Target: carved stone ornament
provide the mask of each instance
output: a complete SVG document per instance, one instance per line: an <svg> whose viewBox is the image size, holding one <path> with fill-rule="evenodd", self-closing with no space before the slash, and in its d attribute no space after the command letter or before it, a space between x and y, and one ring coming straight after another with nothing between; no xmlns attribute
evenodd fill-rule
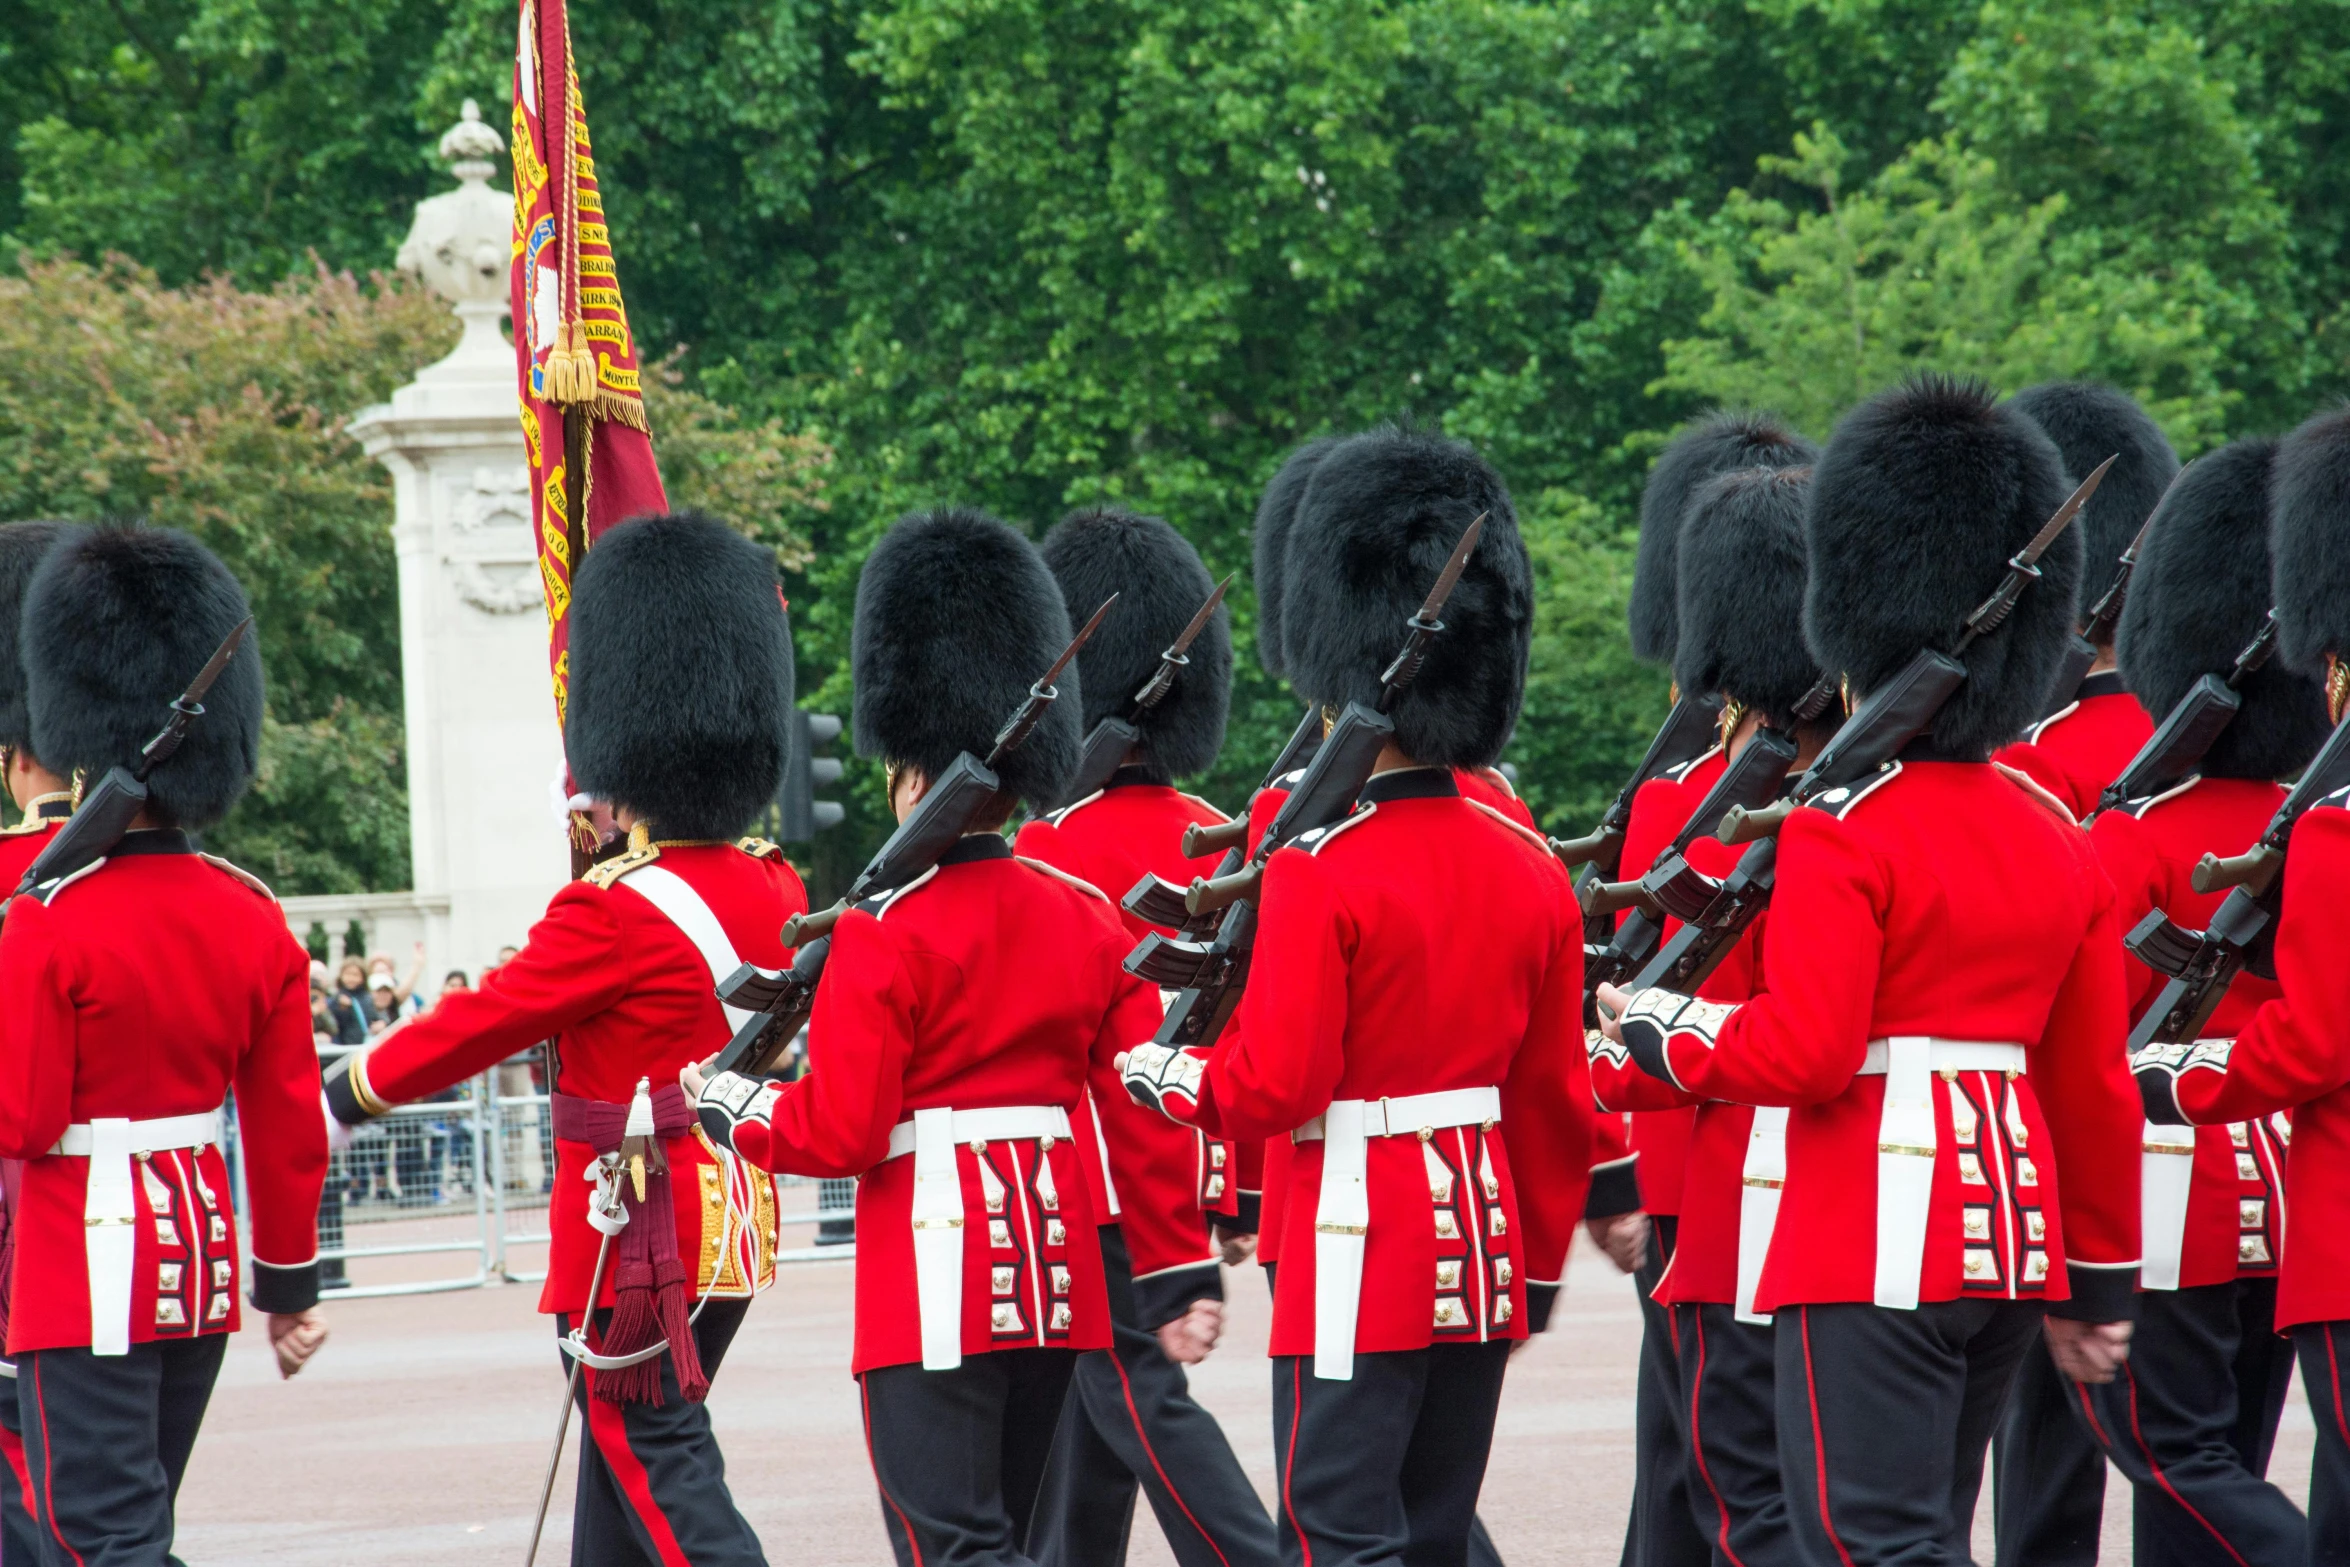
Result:
<svg viewBox="0 0 2350 1567"><path fill-rule="evenodd" d="M507 297L513 214L511 196L488 185L503 144L496 132L482 121L477 103L469 98L463 104L461 120L442 137L438 148L460 183L457 189L420 201L411 230L396 255L397 266L420 274L433 291L454 302L503 302Z"/></svg>
<svg viewBox="0 0 2350 1567"><path fill-rule="evenodd" d="M456 593L466 602L489 614L514 614L542 607L543 589L532 546L527 467L476 466L469 475L452 475L447 479L449 528L441 555Z"/></svg>

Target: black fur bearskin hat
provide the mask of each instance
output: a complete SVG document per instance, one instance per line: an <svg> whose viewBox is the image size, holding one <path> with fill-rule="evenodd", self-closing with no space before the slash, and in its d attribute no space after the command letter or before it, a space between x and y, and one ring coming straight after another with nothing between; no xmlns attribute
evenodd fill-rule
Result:
<svg viewBox="0 0 2350 1567"><path fill-rule="evenodd" d="M1634 656L1655 664L1673 664L1678 632L1676 574L1678 529L1692 496L1708 479L1737 468L1804 466L1816 460L1817 448L1770 413L1716 412L1682 427L1659 455L1641 496L1638 545L1627 613Z"/></svg>
<svg viewBox="0 0 2350 1567"><path fill-rule="evenodd" d="M1276 679L1289 676L1283 644L1284 561L1299 502L1316 467L1343 438L1323 435L1304 444L1290 454L1265 489L1255 514L1252 569L1258 603L1255 634L1260 663Z"/></svg>
<svg viewBox="0 0 2350 1567"><path fill-rule="evenodd" d="M20 640L23 608L29 584L42 555L73 525L62 521L40 520L0 524L0 747L31 752L31 732Z"/></svg>
<svg viewBox="0 0 2350 1567"><path fill-rule="evenodd" d="M1823 668L1847 678L1863 697L1924 649L1954 647L1966 616L2000 585L2006 561L2025 546L2069 495L2060 455L2039 425L1996 402L1988 386L1977 380L1923 374L1865 401L1844 415L1816 467L1806 521L1808 580L1804 617L1805 638ZM2074 625L2084 554L2077 524L2060 535L2039 562L2043 577L2026 588L2005 624L1976 641L1966 654L1968 677L1931 727L1929 742L1943 756L1980 758L2023 732L2041 713Z"/></svg>
<svg viewBox="0 0 2350 1567"><path fill-rule="evenodd" d="M878 541L859 575L852 639L855 739L860 754L914 766L936 779L963 751L984 762L998 733L1071 637L1070 619L1057 584L1036 548L1009 525L977 509L951 507L907 515ZM1077 765L1084 691L1074 665L1058 681L1059 694L1032 735L996 768L1003 787L1040 810L1056 802Z"/></svg>
<svg viewBox="0 0 2350 1567"><path fill-rule="evenodd" d="M2159 511L2135 570L2117 632L2120 671L2133 694L2157 724L2203 674L2225 675L2265 623L2273 592L2268 532L2269 489L2278 443L2271 438L2241 439L2201 459L2179 482ZM2319 682L2272 659L2239 686L2242 706L2209 750L2199 771L2213 777L2273 779L2297 772L2316 753L2328 730Z"/></svg>
<svg viewBox="0 0 2350 1567"><path fill-rule="evenodd" d="M1532 622L1531 567L1506 487L1498 474L1468 445L1425 430L1383 427L1347 439L1323 458L1300 504L1284 562L1285 639L1292 681L1309 697L1328 704L1375 703L1381 675L1405 642L1407 619L1417 612L1471 520L1484 513L1485 529L1441 618L1447 628L1434 639L1423 667L1392 712L1398 746L1419 763L1451 767L1485 766L1496 760L1514 728L1523 697Z"/></svg>
<svg viewBox="0 0 2350 1567"><path fill-rule="evenodd" d="M69 531L42 556L25 595L20 647L25 672L32 752L60 774L85 769L93 783L107 767L130 764L170 717L170 708L250 608L239 582L210 550L178 530L111 523ZM225 816L252 780L257 766L264 702L262 663L256 633L250 631L202 701L203 710L179 748L148 777L151 811L173 826L199 831Z"/></svg>
<svg viewBox="0 0 2350 1567"><path fill-rule="evenodd" d="M1792 732L1796 710L1820 682L1821 673L1802 637L1802 610L1806 579L1803 526L1811 469L1754 467L1718 475L1699 488L1682 516L1676 566L1678 639L1673 674L1684 693L1723 693L1762 715L1773 727Z"/></svg>
<svg viewBox="0 0 2350 1567"><path fill-rule="evenodd" d="M2350 406L2311 417L2280 443L2272 478L2271 519L2275 601L2279 619L2279 654L2291 667L2322 677L2327 653L2350 660Z"/></svg>
<svg viewBox="0 0 2350 1567"><path fill-rule="evenodd" d="M716 839L743 834L777 796L788 747L794 690L793 648L772 553L708 515L689 511L631 519L599 537L577 571L571 614L565 740L572 776L581 790L637 812L658 837Z"/></svg>
<svg viewBox="0 0 2350 1567"><path fill-rule="evenodd" d="M2076 485L2109 457L2118 458L2076 521L2084 546L2084 600L2097 598L2118 568L2118 563L2178 472L2180 462L2166 437L2143 408L2127 394L2097 382L2061 381L2038 384L2012 396L2007 405L2034 421L2056 445L2070 481Z"/></svg>
<svg viewBox="0 0 2350 1567"><path fill-rule="evenodd" d="M1194 547L1164 519L1114 510L1086 510L1070 515L1044 538L1040 552L1059 585L1071 624L1079 624L1114 592L1118 605L1077 656L1083 695L1082 728L1088 732L1104 719L1130 717L1133 696L1158 673L1160 658L1214 591L1214 582ZM1177 672L1167 692L1138 722L1142 742L1129 764L1139 766L1158 784L1207 769L1221 748L1229 705L1232 657L1228 608L1220 605L1187 652L1188 664Z"/></svg>

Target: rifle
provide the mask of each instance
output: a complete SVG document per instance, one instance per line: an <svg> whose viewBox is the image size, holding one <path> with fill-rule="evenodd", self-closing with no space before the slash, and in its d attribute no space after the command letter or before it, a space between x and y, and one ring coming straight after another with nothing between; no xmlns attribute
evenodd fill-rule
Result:
<svg viewBox="0 0 2350 1567"><path fill-rule="evenodd" d="M2283 896L2282 874L2293 829L2302 815L2350 782L2350 721L2338 726L2274 815L2261 837L2247 852L2226 858L2206 853L2191 875L2192 886L2202 894L2231 889L2203 932L2182 931L2161 909L2152 910L2125 938L2125 944L2142 962L2170 977L2128 1038L2132 1057L2148 1046L2173 1046L2180 1059L2193 1046L2239 972L2249 967L2259 977L2273 977L2273 940ZM2160 1107L2148 1092L2149 1117ZM2172 1104L2172 1124L2183 1124Z"/></svg>
<svg viewBox="0 0 2350 1567"><path fill-rule="evenodd" d="M1777 832L1790 814L1808 802L1876 774L1930 725L1967 675L1962 656L1974 642L2003 624L2026 587L2041 576L2037 563L2095 491L2115 459L2109 458L2082 483L2027 545L2009 560L2001 584L1966 617L1951 652L1923 649L1851 715L1782 800L1759 809L1730 808L1716 836L1726 843L1751 845L1729 876L1717 882L1675 855L1656 866L1646 879L1663 910L1683 925L1634 976L1627 989L1664 988L1691 994L1720 964L1768 904L1775 884Z"/></svg>
<svg viewBox="0 0 2350 1567"><path fill-rule="evenodd" d="M1276 851L1312 831L1346 819L1395 728L1389 712L1417 674L1435 636L1445 629L1440 615L1483 532L1484 513L1465 530L1419 612L1408 619L1406 644L1381 674L1381 690L1374 706L1348 702L1242 868L1193 882L1184 895L1186 911L1194 917L1223 912L1213 939L1206 943L1151 931L1125 960L1125 969L1165 989L1179 990L1152 1042L1175 1048L1212 1045L1239 1004L1252 958L1258 895L1266 863Z"/></svg>
<svg viewBox="0 0 2350 1567"><path fill-rule="evenodd" d="M2086 619L2068 641L2064 657L2052 686L2052 697L2042 715L2044 720L2077 701L2080 687L2097 659L2100 648L2112 644L2139 554L2164 503L2193 463L2181 466L2119 560L2117 570L2105 592L2090 608Z"/></svg>
<svg viewBox="0 0 2350 1567"><path fill-rule="evenodd" d="M1716 743L1723 700L1717 695L1676 698L1637 769L1608 807L1595 830L1574 840L1550 838L1550 850L1571 872L1589 864L1595 880L1612 880L1621 870L1621 857L1635 795L1644 784L1695 759Z"/></svg>
<svg viewBox="0 0 2350 1567"><path fill-rule="evenodd" d="M770 1071L810 1016L829 953L830 933L852 905L905 888L935 868L944 854L972 830L972 824L1003 799L996 765L1028 739L1059 694L1054 684L1101 624L1119 595L1112 593L1033 685L1020 707L999 732L984 763L965 751L934 781L840 899L825 909L795 916L781 928L782 944L798 949L788 970L769 970L745 963L716 988L718 997L727 1006L752 1013L717 1058L713 1070L760 1074Z"/></svg>
<svg viewBox="0 0 2350 1567"><path fill-rule="evenodd" d="M1186 890L1153 873L1146 873L1121 899L1123 908L1150 924L1175 929L1196 940L1211 937L1218 923L1214 910L1205 915L1193 915L1184 902ZM1211 824L1195 823L1184 830L1180 848L1185 858L1198 858L1220 850L1224 853L1213 875L1221 877L1237 871L1243 863L1249 819L1247 809L1229 821ZM1323 741L1322 709L1311 704L1265 773L1258 792L1309 764Z"/></svg>
<svg viewBox="0 0 2350 1567"><path fill-rule="evenodd" d="M1140 743L1140 722L1170 691L1176 675L1189 665L1188 651L1223 600L1234 577L1228 576L1215 589L1175 640L1161 655L1159 666L1147 682L1132 695L1125 716L1104 717L1085 738L1074 778L1064 797L1064 805L1085 799L1103 790Z"/></svg>
<svg viewBox="0 0 2350 1567"><path fill-rule="evenodd" d="M163 728L144 745L132 766L113 765L26 869L14 893L19 895L76 873L113 852L150 799L147 778L177 751L195 720L205 713L201 701L236 653L252 623L250 615L233 627L181 696L170 704L170 716Z"/></svg>
<svg viewBox="0 0 2350 1567"><path fill-rule="evenodd" d="M2227 676L2210 673L2201 676L2173 706L2161 724L2119 776L2104 789L2091 819L2128 801L2155 795L2196 773L2208 751L2240 709L2242 681L2269 661L2279 629L2273 609L2252 641L2239 654Z"/></svg>

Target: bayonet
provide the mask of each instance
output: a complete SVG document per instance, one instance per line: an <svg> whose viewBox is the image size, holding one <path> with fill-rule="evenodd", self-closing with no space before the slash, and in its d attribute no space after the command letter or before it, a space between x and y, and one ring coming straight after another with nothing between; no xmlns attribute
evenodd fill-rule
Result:
<svg viewBox="0 0 2350 1567"><path fill-rule="evenodd" d="M2038 561L2072 522L2118 458L2118 454L2105 460L2082 482L2027 545L2007 562L2007 576L1988 598L1967 616L1959 639L1952 656L1962 655L1977 639L1997 629L2007 619L2025 586L2041 577Z"/></svg>
<svg viewBox="0 0 2350 1567"><path fill-rule="evenodd" d="M1405 622L1409 632L1405 645L1381 676L1382 689L1377 711L1386 713L1417 673L1433 638L1445 628L1441 616L1481 536L1488 513L1480 513L1465 530L1419 612Z"/></svg>
<svg viewBox="0 0 2350 1567"><path fill-rule="evenodd" d="M998 735L983 766L992 770L1003 757L1024 743L1058 695L1056 682L1103 622L1120 595L1114 592L1106 598L1039 679L1031 685L1026 700Z"/></svg>
<svg viewBox="0 0 2350 1567"><path fill-rule="evenodd" d="M1136 716L1151 710L1166 696L1177 673L1188 665L1188 649L1203 631L1222 602L1234 578L1229 574L1214 590L1173 643L1161 654L1159 666L1151 678L1133 697L1133 709Z"/></svg>

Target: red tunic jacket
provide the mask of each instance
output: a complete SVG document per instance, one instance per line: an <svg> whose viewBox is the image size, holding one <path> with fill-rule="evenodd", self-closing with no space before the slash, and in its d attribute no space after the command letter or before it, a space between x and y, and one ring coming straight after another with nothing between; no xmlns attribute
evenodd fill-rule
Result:
<svg viewBox="0 0 2350 1567"><path fill-rule="evenodd" d="M0 941L0 1156L22 1160L8 1352L92 1344L84 1217L89 1158L49 1154L70 1125L113 1116L141 1120L212 1112L235 1090L249 1192L254 1305L266 1311L298 1311L316 1303L316 1214L328 1156L308 1004L308 959L273 898L243 873L193 853L179 832L135 833L118 852L40 901L22 897L9 904ZM130 1331L132 1343L237 1330L238 1246L229 1179L218 1147L157 1152L137 1165Z"/></svg>
<svg viewBox="0 0 2350 1567"><path fill-rule="evenodd" d="M913 1158L886 1158L892 1129L919 1109L1078 1105L1090 1070L1151 1037L1161 1020L1157 993L1121 968L1131 942L1115 907L1095 889L1041 863L1017 859L1001 838L984 834L965 838L934 873L870 911L854 909L838 923L810 1029L810 1073L767 1092L732 1129L736 1149L761 1168L822 1177L858 1177L855 1372L922 1360L912 1233ZM1026 1347L1106 1348L1112 1338L1095 1229L1098 1175L1075 1140L1002 1140L956 1151L964 1192L963 1355Z"/></svg>
<svg viewBox="0 0 2350 1567"><path fill-rule="evenodd" d="M1743 1103L1790 1105L1786 1183L1757 1307L1875 1299L1880 1119L1887 1078L1860 1073L1870 1042L1899 1036L2023 1045L2029 1069L2020 1077L1993 1070L1939 1071L1930 1081L1936 1138L1918 1299L1931 1302L1969 1295L2075 1302L2065 1314L2110 1321L2129 1317L2138 1256L2141 1111L2117 1043L2125 1028L2123 958L2111 889L2084 835L2021 780L1982 764L1912 760L1796 813L1781 832L1766 992L1736 1009L1645 991L1626 1012L1626 1040L1689 1092Z"/></svg>
<svg viewBox="0 0 2350 1567"><path fill-rule="evenodd" d="M1566 875L1533 832L1461 796L1450 774L1413 768L1375 777L1349 820L1274 855L1266 866L1254 967L1237 1023L1209 1056L1193 1118L1214 1132L1279 1139L1343 1099L1381 1099L1495 1084L1503 1102L1499 1125L1445 1129L1426 1144L1408 1135L1372 1138L1367 1153L1369 1215L1355 1348L1368 1353L1525 1335L1530 1280L1546 1315L1588 1184L1594 1111L1580 1030L1581 920ZM1312 1140L1289 1147L1280 1205L1281 1243L1271 1350L1278 1355L1314 1353L1315 1223L1325 1145ZM1440 1198L1433 1162L1447 1169Z"/></svg>
<svg viewBox="0 0 2350 1567"><path fill-rule="evenodd" d="M27 868L55 834L56 829L71 812L71 795L59 794L37 799L23 821L16 828L0 830L0 900L12 893ZM0 1238L5 1236L21 1176L21 1160L0 1157ZM4 1350L6 1279L0 1276L0 1350Z"/></svg>
<svg viewBox="0 0 2350 1567"><path fill-rule="evenodd" d="M1182 1313L1194 1299L1223 1298L1218 1252L1209 1239L1208 1214L1219 1207L1231 1211L1235 1174L1232 1145L1176 1124L1136 1104L1124 1089L1110 1060L1091 1063L1080 1140L1097 1127L1103 1139L1114 1207L1098 1216L1117 1221L1127 1245L1144 1327L1154 1327ZM1189 859L1181 854L1180 837L1187 826L1226 820L1211 805L1164 785L1114 782L1110 788L1020 829L1015 844L1018 854L1057 867L1117 901L1149 872L1178 885L1213 872L1218 856ZM1120 910L1130 945L1154 927Z"/></svg>
<svg viewBox="0 0 2350 1567"><path fill-rule="evenodd" d="M2145 711L2123 685L2118 672L2108 671L2086 678L2077 700L2035 726L2025 740L2001 749L1994 759L2025 772L2062 801L2078 820L2085 820L2096 808L2105 787L2118 777L2153 732L2153 725Z"/></svg>
<svg viewBox="0 0 2350 1567"><path fill-rule="evenodd" d="M1632 1108L1645 1207L1650 1189L1670 1187L1668 1211L1680 1216L1674 1255L1656 1296L1668 1302L1734 1303L1736 1290L1744 1163L1754 1114L1750 1105L1701 1100L1641 1071L1622 1055L1602 1050L1593 1059L1594 1089L1603 1108ZM1625 867L1647 867L1685 823L1726 766L1722 752L1715 749L1673 774L1649 782L1636 795L1626 840ZM1707 1000L1733 1004L1750 998L1758 990L1765 915L1699 989ZM1718 878L1733 869L1743 850L1707 835L1692 844L1687 858L1696 869ZM1681 1157L1670 1167L1658 1159L1660 1147ZM1669 940L1680 922L1667 920L1663 934Z"/></svg>
<svg viewBox="0 0 2350 1567"><path fill-rule="evenodd" d="M682 930L616 872L627 863L646 863L631 856L607 862L559 890L515 958L491 974L477 991L451 993L423 1016L387 1034L358 1064L368 1089L387 1104L419 1100L550 1037L556 1042L556 1092L626 1106L640 1077L657 1089L677 1082L680 1069L723 1048L730 1031L715 995L710 965ZM748 1296L771 1280L777 1215L772 1181L740 1180L733 1195L743 1245L718 1258L728 1202L715 1152L697 1131L665 1139L682 1260L696 1295ZM808 906L797 874L772 845L658 845L655 864L685 880L709 907L742 961L775 968L789 962L778 935L783 922ZM557 1138L549 1265L539 1310L573 1315L582 1311L602 1236L587 1221L587 1168L596 1156L587 1144ZM613 1303L613 1280L607 1276L597 1304Z"/></svg>
<svg viewBox="0 0 2350 1567"><path fill-rule="evenodd" d="M2208 1125L2291 1111L2292 1135L2287 1167L2291 1198L2285 1224L2276 1326L2350 1319L2350 962L2344 962L2339 921L2350 887L2350 790L2305 815L2295 827L2284 873L2284 893L2275 946L2279 993L2239 1025L2233 1046L2206 1069L2190 1068L2177 1079L2177 1101L2191 1120Z"/></svg>
<svg viewBox="0 0 2350 1567"><path fill-rule="evenodd" d="M2150 910L2160 908L2184 929L2202 929L2225 895L2196 893L2189 876L2203 853L2238 854L2259 838L2284 796L2284 789L2268 781L2199 779L2152 798L2102 814L2090 833L2117 896L2117 926L2126 933ZM2275 1125L2263 1117L2201 1128L2196 1134L2178 1283L2189 1288L2245 1277L2274 1277L2283 1239L2285 1142L2280 1114ZM2275 983L2240 973L2204 1031L2205 1038L2232 1038L2258 1008L2278 994ZM2133 1023L2153 1001L2165 976L2134 960L2126 966Z"/></svg>

